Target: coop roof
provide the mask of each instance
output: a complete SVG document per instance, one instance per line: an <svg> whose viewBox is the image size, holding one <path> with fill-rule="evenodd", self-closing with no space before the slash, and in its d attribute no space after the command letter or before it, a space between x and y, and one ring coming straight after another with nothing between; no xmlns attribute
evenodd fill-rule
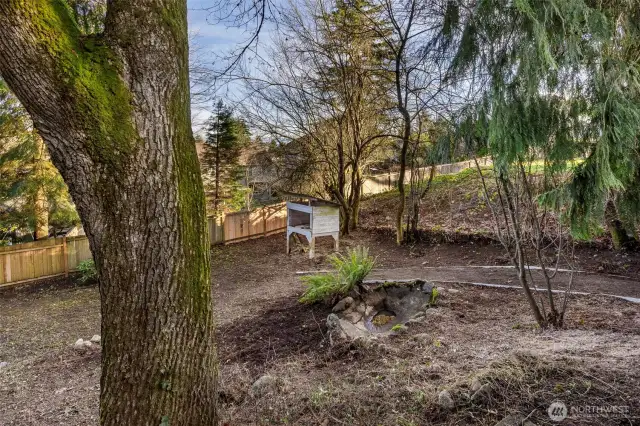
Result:
<svg viewBox="0 0 640 426"><path fill-rule="evenodd" d="M311 195L291 192L283 191L279 191L278 193L282 198L286 200L291 201L291 199L303 199L308 200L310 204L317 205L328 205L337 207L341 206L337 203L332 201L322 199Z"/></svg>

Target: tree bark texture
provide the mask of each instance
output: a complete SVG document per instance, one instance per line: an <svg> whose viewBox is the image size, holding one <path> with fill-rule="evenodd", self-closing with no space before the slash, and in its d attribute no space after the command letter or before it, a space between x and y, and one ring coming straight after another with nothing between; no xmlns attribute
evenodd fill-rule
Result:
<svg viewBox="0 0 640 426"><path fill-rule="evenodd" d="M617 209L613 200L609 199L606 204L605 211L605 221L611 236L613 246L615 250L621 250L626 245L634 240L628 235L627 231L619 218Z"/></svg>
<svg viewBox="0 0 640 426"><path fill-rule="evenodd" d="M411 120L408 112L401 102L399 102L399 109L403 118L403 128L400 155L400 166L398 182L398 187L399 197L396 215L396 241L398 245L402 244L404 240L403 217L406 203L405 187L406 165L407 153L410 140L411 130Z"/></svg>
<svg viewBox="0 0 640 426"><path fill-rule="evenodd" d="M34 198L34 210L35 226L34 239L37 240L47 239L49 234L48 211L48 204L46 194L44 188L40 187L37 191Z"/></svg>
<svg viewBox="0 0 640 426"><path fill-rule="evenodd" d="M49 234L49 209L47 195L44 186L40 186L37 190L33 200L35 225L34 239L36 240L47 239ZM37 150L34 160L35 160L34 171L40 181L43 172L43 168L45 160L45 150L44 143L40 137L36 136Z"/></svg>
<svg viewBox="0 0 640 426"><path fill-rule="evenodd" d="M69 188L84 225L100 277L102 333L102 367L100 413L101 425L211 425L216 423L216 361L211 304L209 247L203 190L190 121L186 0L109 0L104 34L83 37L63 0L0 0L0 73L25 106Z"/></svg>

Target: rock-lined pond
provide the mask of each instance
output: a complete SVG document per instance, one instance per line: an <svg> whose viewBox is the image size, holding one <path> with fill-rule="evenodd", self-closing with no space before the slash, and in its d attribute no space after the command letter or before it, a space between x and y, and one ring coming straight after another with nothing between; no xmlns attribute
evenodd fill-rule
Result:
<svg viewBox="0 0 640 426"><path fill-rule="evenodd" d="M420 280L410 280L406 281L366 281L354 288L349 295L335 304L327 320L327 325L331 332L332 340L348 338L352 339L369 336L375 334L389 334L402 329L404 325L413 320L423 317L426 309L435 304L438 292L435 286L428 282Z"/></svg>

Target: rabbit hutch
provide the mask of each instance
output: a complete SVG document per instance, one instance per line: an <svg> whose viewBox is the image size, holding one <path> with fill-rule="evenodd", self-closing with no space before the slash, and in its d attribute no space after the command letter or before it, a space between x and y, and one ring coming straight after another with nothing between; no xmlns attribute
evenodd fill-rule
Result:
<svg viewBox="0 0 640 426"><path fill-rule="evenodd" d="M293 234L297 234L305 236L309 244L309 258L313 258L315 253L315 242L317 237L333 237L335 250L337 251L339 247L340 213L338 204L333 202L302 194L286 193L281 194L287 199L287 234L286 251L288 255L291 250L291 239Z"/></svg>

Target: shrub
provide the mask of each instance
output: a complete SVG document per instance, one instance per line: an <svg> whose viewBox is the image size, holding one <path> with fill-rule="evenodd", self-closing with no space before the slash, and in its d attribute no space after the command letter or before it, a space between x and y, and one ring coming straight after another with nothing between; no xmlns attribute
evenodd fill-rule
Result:
<svg viewBox="0 0 640 426"><path fill-rule="evenodd" d="M429 305L431 306L435 306L437 302L437 300L439 296L439 292L437 288L433 286L432 291L430 296Z"/></svg>
<svg viewBox="0 0 640 426"><path fill-rule="evenodd" d="M86 260L79 263L77 269L80 274L80 279L79 277L80 282L85 283L91 281L96 281L98 277L97 270L95 264L93 260Z"/></svg>
<svg viewBox="0 0 640 426"><path fill-rule="evenodd" d="M335 254L330 257L330 263L335 271L329 274L313 275L302 277L302 280L307 287L300 301L304 303L313 303L321 301L329 297L345 295L358 284L360 284L373 268L375 264L375 259L369 255L368 248L364 247L357 247L353 249L349 249L346 255Z"/></svg>

